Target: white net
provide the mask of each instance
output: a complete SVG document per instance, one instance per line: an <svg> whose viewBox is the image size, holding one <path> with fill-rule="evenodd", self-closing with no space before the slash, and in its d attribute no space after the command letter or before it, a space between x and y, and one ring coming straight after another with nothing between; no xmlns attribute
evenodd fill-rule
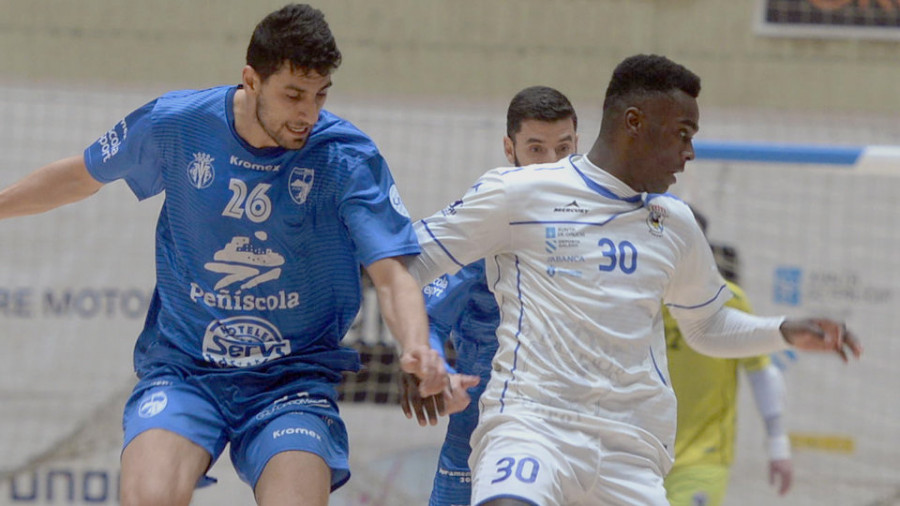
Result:
<svg viewBox="0 0 900 506"><path fill-rule="evenodd" d="M900 267L892 248L900 243L900 233L892 224L899 211L891 198L900 188L900 178L839 168L696 161L673 189L710 217L710 238L739 252L742 284L760 314L820 312L846 318L868 348L862 362L843 368L832 359L802 356L786 370L789 389L789 427L796 441L796 490L779 505L885 505L897 500L900 428L893 363L900 359L900 348L891 337L899 322L895 310ZM117 489L121 406L134 380L130 355L153 284L153 234L160 198L138 203L123 184L115 183L87 201L40 216L0 222L0 316L4 329L0 340L0 504L114 503ZM376 140L389 162L413 218L424 217L457 197L485 170L504 163L501 147L506 103L477 103L343 101L336 92L328 107L356 123ZM370 356L367 372L345 383L343 410L351 434L354 480L333 499L333 504L406 504L423 502L428 493L443 428L421 429L403 418L395 406L393 347L370 296L348 340ZM44 163L78 152L127 113L163 90L82 90L29 83L7 83L0 88L0 147L0 181L4 186ZM704 111L703 136L718 139L845 144L887 144L900 138L896 119L861 115L789 115L768 111ZM760 423L742 395L740 440L729 505L771 504L774 497L766 482ZM195 504L222 504L223 497L253 499L221 459L218 486L198 492ZM589 148L599 125L596 106L575 104L580 113L581 149ZM367 402L386 402L382 410Z"/></svg>

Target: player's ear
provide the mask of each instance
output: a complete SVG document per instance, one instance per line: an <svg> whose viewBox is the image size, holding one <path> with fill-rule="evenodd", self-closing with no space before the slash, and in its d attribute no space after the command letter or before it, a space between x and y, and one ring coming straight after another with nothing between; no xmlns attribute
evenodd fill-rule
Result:
<svg viewBox="0 0 900 506"><path fill-rule="evenodd" d="M573 152L575 153L579 153L578 149L579 135L576 133L574 137Z"/></svg>
<svg viewBox="0 0 900 506"><path fill-rule="evenodd" d="M512 165L516 165L515 146L513 140L508 137L509 136L504 136L503 141L504 148L504 152L508 161Z"/></svg>
<svg viewBox="0 0 900 506"><path fill-rule="evenodd" d="M636 134L641 129L644 119L644 113L640 108L632 106L626 109L623 114L625 130L631 134Z"/></svg>
<svg viewBox="0 0 900 506"><path fill-rule="evenodd" d="M242 70L242 83L246 91L257 92L261 81L260 76L253 67L249 65L245 65Z"/></svg>

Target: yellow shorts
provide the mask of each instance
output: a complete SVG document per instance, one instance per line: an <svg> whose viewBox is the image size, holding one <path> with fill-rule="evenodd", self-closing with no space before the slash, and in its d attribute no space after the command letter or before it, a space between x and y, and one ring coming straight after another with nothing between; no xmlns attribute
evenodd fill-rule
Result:
<svg viewBox="0 0 900 506"><path fill-rule="evenodd" d="M666 477L664 483L667 494L667 498L672 506L719 506L723 501L728 485L730 472L728 467L723 465L691 465L680 467L676 465Z"/></svg>

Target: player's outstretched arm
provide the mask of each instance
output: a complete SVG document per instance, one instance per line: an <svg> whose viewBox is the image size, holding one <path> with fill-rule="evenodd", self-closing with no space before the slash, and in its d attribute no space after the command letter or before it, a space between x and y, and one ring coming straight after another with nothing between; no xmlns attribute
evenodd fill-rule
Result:
<svg viewBox="0 0 900 506"><path fill-rule="evenodd" d="M848 362L848 352L858 359L863 349L860 342L844 323L824 318L790 319L784 319L780 327L781 332L787 342L799 349L813 351L832 351L838 354L844 362Z"/></svg>
<svg viewBox="0 0 900 506"><path fill-rule="evenodd" d="M431 348L429 344L428 322L419 285L408 271L402 258L390 257L373 262L366 269L376 289L382 316L395 339L399 342L401 349L400 365L403 371L413 374L420 379L419 390L422 397L442 393L449 385L447 372L439 353Z"/></svg>
<svg viewBox="0 0 900 506"><path fill-rule="evenodd" d="M71 203L79 201L97 192L104 185L89 174L82 156L78 155L56 161L34 171L19 181L0 191L0 219L41 213Z"/></svg>

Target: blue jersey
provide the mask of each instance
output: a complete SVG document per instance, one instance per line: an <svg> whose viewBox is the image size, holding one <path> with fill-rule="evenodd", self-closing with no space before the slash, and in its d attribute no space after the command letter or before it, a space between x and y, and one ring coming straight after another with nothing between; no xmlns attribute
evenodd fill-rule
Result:
<svg viewBox="0 0 900 506"><path fill-rule="evenodd" d="M384 258L419 253L416 239L388 168L373 142L347 121L323 110L305 146L299 150L252 147L235 132L233 106L236 85L197 91L177 91L166 94L130 114L85 150L84 160L92 176L103 183L123 178L140 200L166 191L156 233L157 282L144 328L135 347L135 368L140 376L163 363L198 368L243 368L267 365L305 366L335 381L342 370L357 370L360 364L356 352L339 344L359 310L361 299L360 267Z"/></svg>
<svg viewBox="0 0 900 506"><path fill-rule="evenodd" d="M427 286L424 291L427 311L429 316L431 347L443 352L445 342L451 337L457 353L456 372L480 377L479 385L469 390L472 401L464 411L451 415L445 441L442 448L430 503L433 506L456 504L467 504L470 493L470 473L467 462L471 450L469 439L478 421L478 401L490 378L492 359L498 347L495 332L499 323L499 310L493 294L489 290L485 274L485 264L483 259L466 266L452 276L444 275Z"/></svg>

